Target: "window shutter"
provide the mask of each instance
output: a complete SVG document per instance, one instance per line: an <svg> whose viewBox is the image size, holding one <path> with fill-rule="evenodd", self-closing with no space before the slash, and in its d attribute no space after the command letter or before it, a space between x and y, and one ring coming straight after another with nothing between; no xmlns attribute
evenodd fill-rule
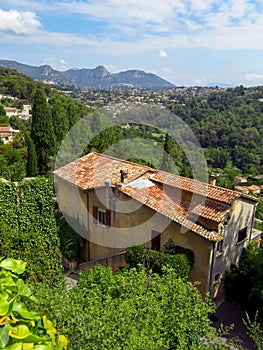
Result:
<svg viewBox="0 0 263 350"><path fill-rule="evenodd" d="M93 223L97 223L98 213L98 207L94 206L93 207Z"/></svg>
<svg viewBox="0 0 263 350"><path fill-rule="evenodd" d="M107 208L106 213L106 224L107 226L111 226L111 210L108 210Z"/></svg>

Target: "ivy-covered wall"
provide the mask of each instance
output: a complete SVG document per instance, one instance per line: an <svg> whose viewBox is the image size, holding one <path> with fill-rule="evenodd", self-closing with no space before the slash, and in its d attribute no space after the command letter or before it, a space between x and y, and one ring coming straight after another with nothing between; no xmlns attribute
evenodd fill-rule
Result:
<svg viewBox="0 0 263 350"><path fill-rule="evenodd" d="M36 282L45 282L51 285L55 283L60 279L62 272L60 250L60 243L54 213L53 186L52 181L45 178L38 178L30 180L25 180L19 183L4 182L0 181L0 208L1 216L0 221L1 225L0 232L1 237L0 254L5 257L21 259L27 262L27 279Z"/></svg>

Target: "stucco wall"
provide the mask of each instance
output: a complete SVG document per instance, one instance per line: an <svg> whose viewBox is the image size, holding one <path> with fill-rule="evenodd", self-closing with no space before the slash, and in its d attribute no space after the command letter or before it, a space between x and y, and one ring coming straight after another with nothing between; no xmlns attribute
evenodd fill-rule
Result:
<svg viewBox="0 0 263 350"><path fill-rule="evenodd" d="M115 192L116 199L113 204L108 201L105 189L98 189L95 191L89 191L89 198L90 218L92 215L92 207L96 206L102 209L106 209L106 207L112 207L112 212L111 227L106 227L94 222L93 218L90 219L90 259L96 259L101 258L107 255L115 254L131 245L143 244L146 248L151 248L152 231L161 232L161 250L164 249L163 244L170 238L178 245L192 250L195 255L195 263L193 268L190 273L189 278L192 281L201 281L200 290L204 293L207 291L209 279L209 264L212 244L207 240L190 231L182 231L180 225L155 212L151 209L126 196L126 195L118 191Z"/></svg>

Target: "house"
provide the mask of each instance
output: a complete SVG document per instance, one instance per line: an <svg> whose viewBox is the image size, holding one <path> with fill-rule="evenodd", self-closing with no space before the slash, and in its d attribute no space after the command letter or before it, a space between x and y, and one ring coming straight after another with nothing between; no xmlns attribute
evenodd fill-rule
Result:
<svg viewBox="0 0 263 350"><path fill-rule="evenodd" d="M7 117L8 115L9 119L11 116L15 116L19 115L17 113L17 109L13 107L4 107L4 109Z"/></svg>
<svg viewBox="0 0 263 350"><path fill-rule="evenodd" d="M107 257L123 252L129 246L142 244L147 248L163 251L166 240L171 239L179 246L190 249L194 252L195 262L189 276L189 280L201 282L199 288L204 295L208 291L217 302L223 299L224 293L222 281L226 271L230 270L232 265L237 264L242 250L251 239L254 218L257 200L253 197L231 190L215 186L109 156L93 152L54 171L55 180L58 202L63 214L70 224L83 238L80 252L83 259L90 261Z"/></svg>
<svg viewBox="0 0 263 350"><path fill-rule="evenodd" d="M247 181L247 177L243 177L237 176L236 175L235 180L237 183L246 183Z"/></svg>
<svg viewBox="0 0 263 350"><path fill-rule="evenodd" d="M21 119L27 120L29 119L31 115L30 112L32 108L31 109L31 105L23 105L23 109L18 109L11 107L4 107L5 113L6 111L6 116L10 117L15 116L19 117Z"/></svg>
<svg viewBox="0 0 263 350"><path fill-rule="evenodd" d="M260 194L261 192L261 187L256 185L252 185L248 186L236 186L235 189L236 191L241 192L247 194L251 193L252 194Z"/></svg>
<svg viewBox="0 0 263 350"><path fill-rule="evenodd" d="M13 140L14 135L20 131L18 130L13 129L11 126L0 126L0 139L2 139L5 145L6 144L11 143Z"/></svg>

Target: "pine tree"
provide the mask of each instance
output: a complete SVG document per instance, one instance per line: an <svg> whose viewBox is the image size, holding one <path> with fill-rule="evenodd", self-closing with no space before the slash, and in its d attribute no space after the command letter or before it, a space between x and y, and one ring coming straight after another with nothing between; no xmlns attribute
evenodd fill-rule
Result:
<svg viewBox="0 0 263 350"><path fill-rule="evenodd" d="M37 156L34 143L29 135L27 135L27 158L26 169L26 173L28 177L33 177L38 175L37 158Z"/></svg>
<svg viewBox="0 0 263 350"><path fill-rule="evenodd" d="M52 122L52 117L49 105L48 105L45 93L42 89L38 88L35 93L33 105L32 110L32 118L31 137L34 143L36 149L37 157L38 170L40 175L47 175L49 168L49 164L51 160L52 156L54 156L56 148L56 139Z"/></svg>

